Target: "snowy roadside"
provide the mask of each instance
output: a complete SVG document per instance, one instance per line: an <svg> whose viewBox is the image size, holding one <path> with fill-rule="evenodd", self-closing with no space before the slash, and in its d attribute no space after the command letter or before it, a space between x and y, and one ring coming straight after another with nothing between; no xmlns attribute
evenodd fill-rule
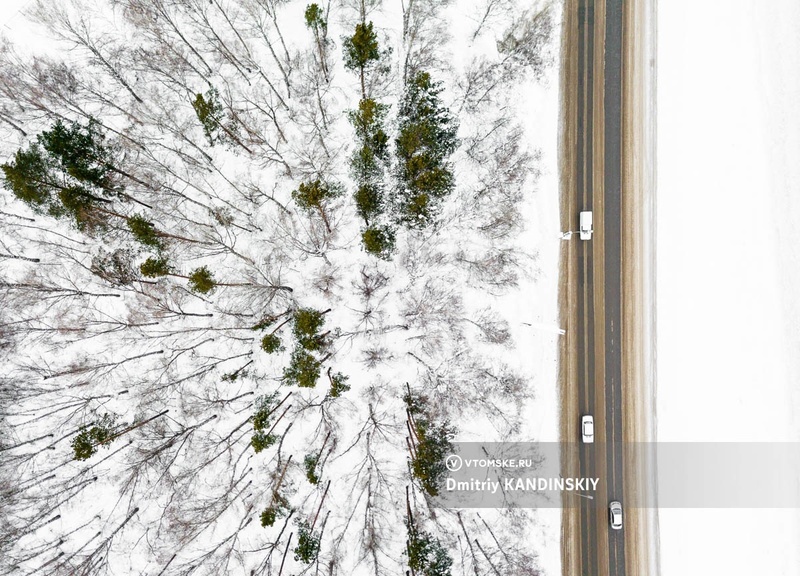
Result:
<svg viewBox="0 0 800 576"><path fill-rule="evenodd" d="M655 0L639 0L626 4L626 77L624 81L624 101L628 103L625 114L625 141L623 163L625 188L623 193L624 219L628 224L623 231L624 259L624 291L628 296L625 304L623 359L626 376L625 398L626 414L624 418L625 434L629 442L653 442L656 438L656 244L656 182L656 69L655 65L656 33ZM626 524L626 569L628 573L658 575L658 510L654 508L629 508ZM626 500L633 501L643 494L654 495L657 491L654 459L648 458L626 469Z"/></svg>
<svg viewBox="0 0 800 576"><path fill-rule="evenodd" d="M642 61L639 67L643 77L644 92L640 96L643 126L643 143L646 149L642 151L643 167L643 243L642 276L644 281L642 315L643 383L646 387L643 396L644 408L641 414L646 423L644 427L647 441L657 441L658 418L657 405L658 380L657 375L657 302L657 256L658 252L657 237L658 233L657 224L657 51L658 47L657 0L641 0L638 4L641 15L641 50L637 52ZM646 532L648 536L647 547L648 574L660 576L659 510L655 509L647 517ZM653 473L656 462L648 462L648 472ZM648 489L658 491L654 480Z"/></svg>
<svg viewBox="0 0 800 576"><path fill-rule="evenodd" d="M799 434L797 385L800 308L796 288L800 274L800 230L791 222L799 213L800 172L796 160L800 152L800 77L800 42L795 32L800 23L800 6L790 0L761 3L738 0L726 3L682 0L658 3L658 283L658 441L798 441ZM659 511L662 574L796 574L800 559L800 521L796 509L754 510L663 509Z"/></svg>

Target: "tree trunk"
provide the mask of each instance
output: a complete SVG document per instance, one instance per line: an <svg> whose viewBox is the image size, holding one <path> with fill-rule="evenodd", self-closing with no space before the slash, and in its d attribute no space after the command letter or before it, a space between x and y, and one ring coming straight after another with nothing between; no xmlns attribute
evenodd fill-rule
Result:
<svg viewBox="0 0 800 576"><path fill-rule="evenodd" d="M331 481L329 480L326 485L326 487L322 497L316 513L313 519L310 529L313 531L315 525L317 520L320 513L329 489Z"/></svg>
<svg viewBox="0 0 800 576"><path fill-rule="evenodd" d="M294 533L290 533L289 537L287 540L286 546L282 558L279 571L277 576L282 576L282 574L286 558L289 548L293 534Z"/></svg>

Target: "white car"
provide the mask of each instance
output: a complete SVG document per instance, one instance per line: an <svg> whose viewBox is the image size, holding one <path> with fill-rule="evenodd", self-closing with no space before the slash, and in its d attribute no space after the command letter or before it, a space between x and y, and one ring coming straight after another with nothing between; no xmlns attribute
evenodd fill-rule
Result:
<svg viewBox="0 0 800 576"><path fill-rule="evenodd" d="M622 529L623 521L623 515L621 502L614 501L609 504L609 514L610 522L612 529L618 530Z"/></svg>
<svg viewBox="0 0 800 576"><path fill-rule="evenodd" d="M581 211L580 214L580 220L579 222L580 226L579 231L581 240L590 240L592 236L593 228L593 219L591 211Z"/></svg>
<svg viewBox="0 0 800 576"><path fill-rule="evenodd" d="M594 437L594 424L592 415L584 415L581 419L581 435L583 443L593 443Z"/></svg>

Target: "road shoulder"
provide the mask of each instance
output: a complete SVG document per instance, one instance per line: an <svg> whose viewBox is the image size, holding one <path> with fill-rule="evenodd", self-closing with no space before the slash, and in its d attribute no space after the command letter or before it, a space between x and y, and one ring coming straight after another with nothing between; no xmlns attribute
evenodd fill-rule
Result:
<svg viewBox="0 0 800 576"><path fill-rule="evenodd" d="M655 0L634 0L625 4L623 71L623 221L628 223L623 229L623 375L624 437L627 442L655 442L655 118ZM626 574L658 575L657 533L657 507L629 507L626 514ZM625 468L625 500L629 502L655 502L654 461L642 460Z"/></svg>

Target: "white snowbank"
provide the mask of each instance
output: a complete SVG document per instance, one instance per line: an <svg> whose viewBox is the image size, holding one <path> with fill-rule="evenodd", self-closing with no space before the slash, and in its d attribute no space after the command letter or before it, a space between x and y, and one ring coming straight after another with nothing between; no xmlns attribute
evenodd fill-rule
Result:
<svg viewBox="0 0 800 576"><path fill-rule="evenodd" d="M800 5L794 0L753 1L672 0L658 4L658 255L658 441L797 441L800 437L797 417L800 304L796 295L800 271L800 230L791 220L800 216L800 37ZM799 564L800 513L791 510L660 510L661 570L665 576L704 574L796 574Z"/></svg>

